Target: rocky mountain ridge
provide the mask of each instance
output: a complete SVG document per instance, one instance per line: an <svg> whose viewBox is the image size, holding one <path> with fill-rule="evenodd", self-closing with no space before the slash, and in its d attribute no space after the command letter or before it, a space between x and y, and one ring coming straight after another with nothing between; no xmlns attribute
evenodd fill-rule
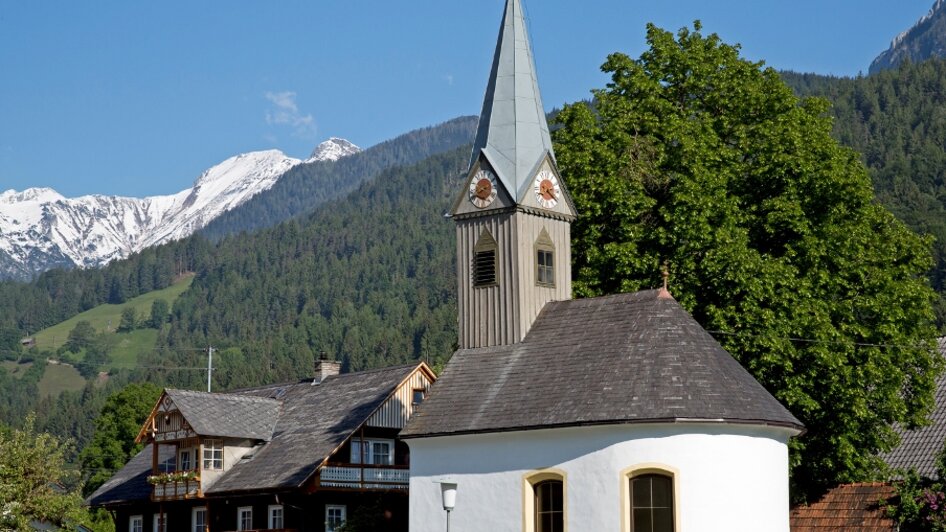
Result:
<svg viewBox="0 0 946 532"><path fill-rule="evenodd" d="M894 38L889 49L880 54L871 64L869 70L870 74L894 68L906 61L913 63L918 63L934 57L946 58L946 0L936 0L929 12L924 16L912 27Z"/></svg>
<svg viewBox="0 0 946 532"><path fill-rule="evenodd" d="M289 170L301 164L337 160L361 150L346 140L333 138L321 144L306 161L289 157L277 150L251 152L232 157L207 170L196 179L192 187L170 195L139 198L98 195L68 198L49 188L32 188L22 191L8 190L0 194L0 279L27 280L44 271L57 267L97 267L152 246L183 238L206 226L212 220L271 187Z"/></svg>

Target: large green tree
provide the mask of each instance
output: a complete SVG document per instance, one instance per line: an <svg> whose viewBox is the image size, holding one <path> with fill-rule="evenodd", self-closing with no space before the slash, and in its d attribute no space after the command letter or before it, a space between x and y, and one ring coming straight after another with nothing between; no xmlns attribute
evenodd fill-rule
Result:
<svg viewBox="0 0 946 532"><path fill-rule="evenodd" d="M89 495L113 475L141 450L142 445L134 443L139 430L159 398L162 390L153 384L146 383L130 384L109 396L96 420L92 439L79 455L83 473L86 479L84 494Z"/></svg>
<svg viewBox="0 0 946 532"><path fill-rule="evenodd" d="M33 531L37 526L50 525L59 528L74 530L80 524L90 525L90 517L83 507L83 501L78 492L69 487L73 479L65 468L66 458L70 451L70 443L46 433L35 432L33 417L28 417L22 430L0 430L0 531Z"/></svg>
<svg viewBox="0 0 946 532"><path fill-rule="evenodd" d="M798 100L773 70L740 57L739 47L725 44L715 35L703 35L699 23L675 34L648 25L648 49L637 59L613 53L602 68L612 76L606 88L594 91L595 103L568 105L559 116L555 137L558 160L581 214L573 229L575 292L583 297L656 286L664 260L670 265L672 293L761 383L806 424L808 433L791 441L793 495L799 500L835 483L863 479L881 465L875 455L897 443L893 424L921 424L932 405L932 389L941 365L934 349L933 293L924 275L931 263L928 241L910 232L875 200L868 175L857 154L833 141L825 100Z"/></svg>

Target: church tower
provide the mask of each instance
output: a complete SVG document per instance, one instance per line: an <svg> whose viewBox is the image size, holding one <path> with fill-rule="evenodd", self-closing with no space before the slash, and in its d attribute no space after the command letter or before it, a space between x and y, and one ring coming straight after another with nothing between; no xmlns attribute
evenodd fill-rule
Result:
<svg viewBox="0 0 946 532"><path fill-rule="evenodd" d="M558 171L536 77L535 68L520 0L507 0L466 181L450 213L457 225L459 334L459 349L516 344L523 339L546 302L571 299L570 223L576 218L575 208Z"/></svg>

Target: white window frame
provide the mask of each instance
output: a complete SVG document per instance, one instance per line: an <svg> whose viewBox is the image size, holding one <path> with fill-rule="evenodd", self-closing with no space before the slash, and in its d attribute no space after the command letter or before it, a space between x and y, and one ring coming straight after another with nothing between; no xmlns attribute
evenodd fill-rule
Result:
<svg viewBox="0 0 946 532"><path fill-rule="evenodd" d="M325 532L335 532L337 526L344 524L347 520L347 507L344 505L325 505ZM340 510L340 515L341 521L338 523L334 523L330 522L330 512L333 510Z"/></svg>
<svg viewBox="0 0 946 532"><path fill-rule="evenodd" d="M128 532L144 532L143 522L143 515L134 515L129 517Z"/></svg>
<svg viewBox="0 0 946 532"><path fill-rule="evenodd" d="M201 455L202 461L202 470L224 470L224 442L220 439L207 439L202 444L202 451ZM214 467L218 465L220 467Z"/></svg>
<svg viewBox="0 0 946 532"><path fill-rule="evenodd" d="M167 532L167 523L168 515L167 513L163 514L164 516L163 523L160 521L162 513L155 513L153 516L153 525L152 532Z"/></svg>
<svg viewBox="0 0 946 532"><path fill-rule="evenodd" d="M268 529L281 529L285 528L285 511L283 505L268 505ZM279 511L279 524L276 523L275 512Z"/></svg>
<svg viewBox="0 0 946 532"><path fill-rule="evenodd" d="M253 506L245 506L237 508L237 531L242 531L253 530ZM248 517L248 527L244 520Z"/></svg>
<svg viewBox="0 0 946 532"><path fill-rule="evenodd" d="M196 469L195 465L193 462L194 455L192 447L185 448L179 449L177 467L179 471L186 471ZM187 456L187 460L188 464L185 468L183 457Z"/></svg>
<svg viewBox="0 0 946 532"><path fill-rule="evenodd" d="M394 440L373 438L361 440L357 438L353 438L351 442L351 463L355 464L378 465L394 465L395 444ZM375 444L388 445L388 459L383 463L376 462L375 453L374 448ZM363 440L364 446L364 451L361 446Z"/></svg>
<svg viewBox="0 0 946 532"><path fill-rule="evenodd" d="M207 525L207 508L203 506L192 508L191 523L191 528L192 532L205 532ZM197 519L198 514L202 514L202 525L199 529Z"/></svg>

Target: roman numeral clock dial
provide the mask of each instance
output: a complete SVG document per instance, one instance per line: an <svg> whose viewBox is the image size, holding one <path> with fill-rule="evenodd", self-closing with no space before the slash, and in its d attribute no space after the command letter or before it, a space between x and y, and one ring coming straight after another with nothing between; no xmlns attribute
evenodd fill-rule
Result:
<svg viewBox="0 0 946 532"><path fill-rule="evenodd" d="M497 193L495 179L495 175L491 172L487 170L480 170L475 175L471 181L469 189L469 199L477 208L484 208L488 206L495 200Z"/></svg>
<svg viewBox="0 0 946 532"><path fill-rule="evenodd" d="M539 172L534 181L534 191L537 202L543 207L547 209L555 208L561 196L561 188L556 176L554 173L547 169Z"/></svg>

